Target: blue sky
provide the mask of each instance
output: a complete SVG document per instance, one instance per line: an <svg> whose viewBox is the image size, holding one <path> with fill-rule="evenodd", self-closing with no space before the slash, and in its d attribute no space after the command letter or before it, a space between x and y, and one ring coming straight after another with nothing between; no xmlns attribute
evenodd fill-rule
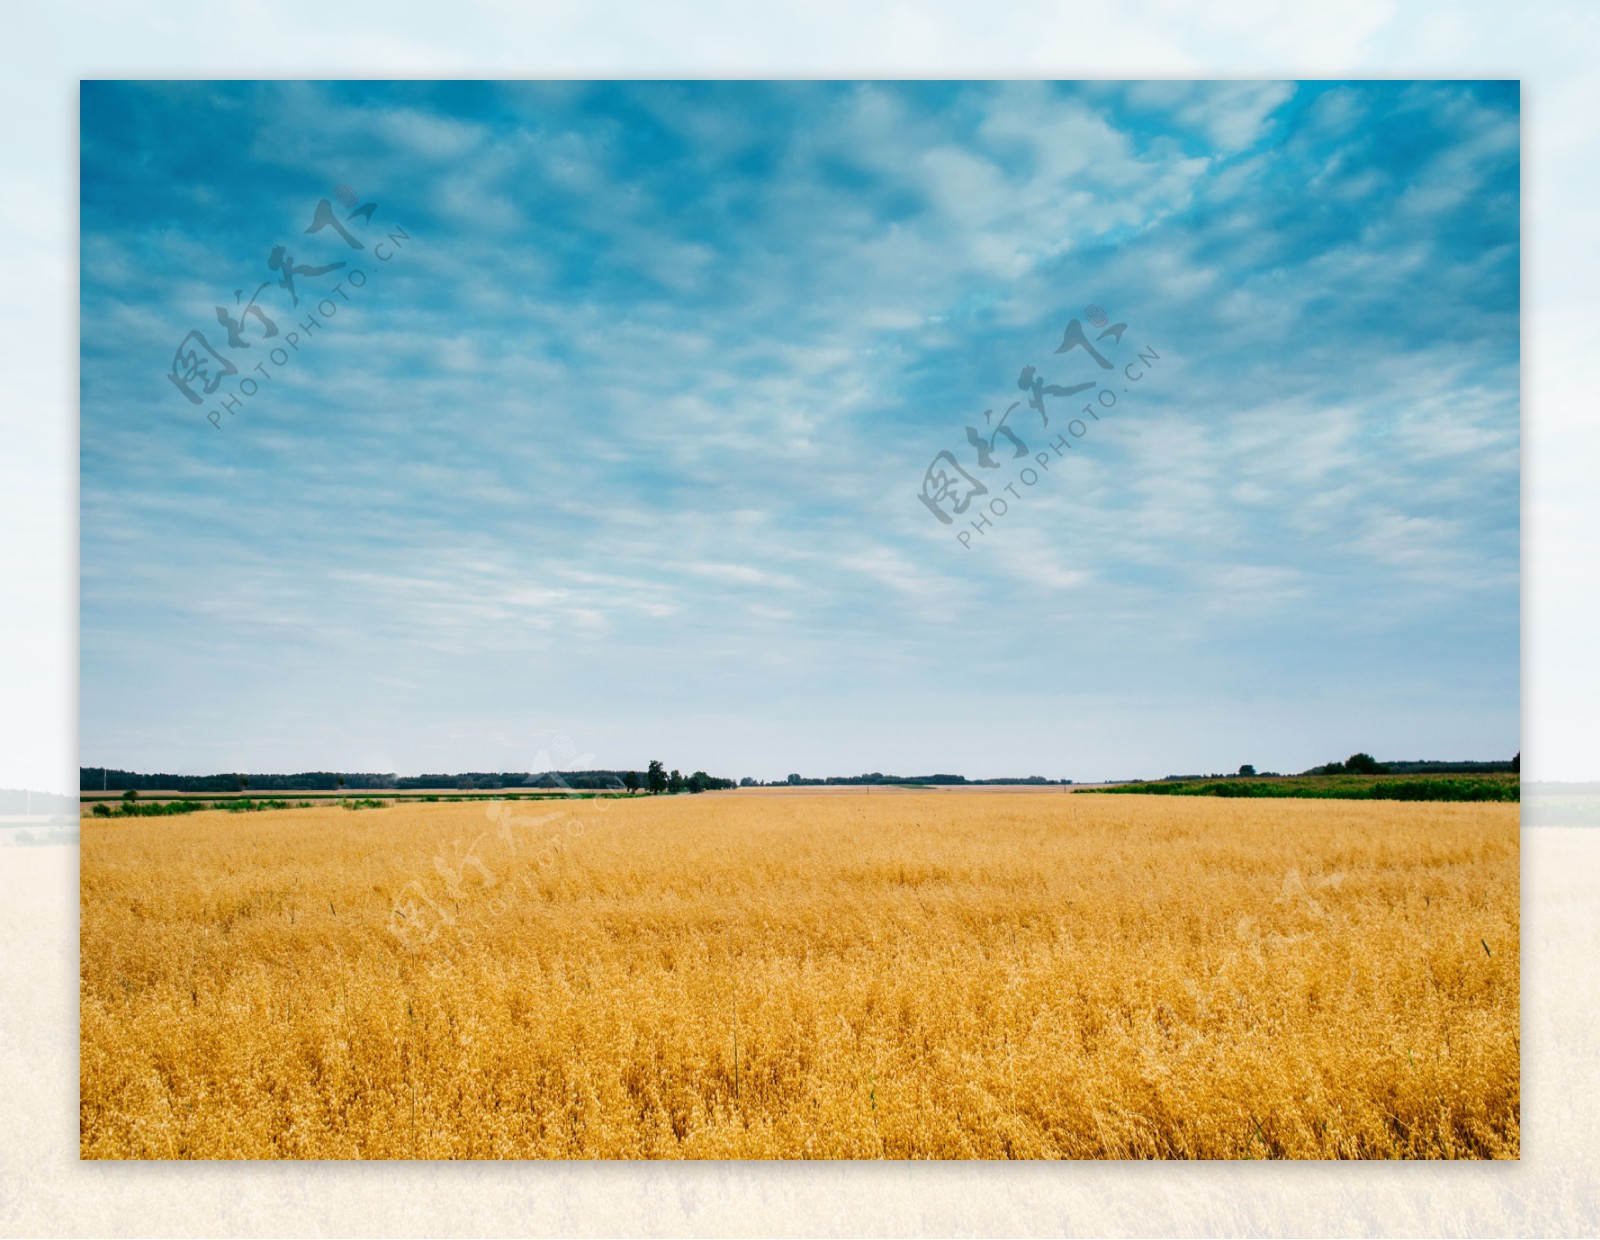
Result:
<svg viewBox="0 0 1600 1240"><path fill-rule="evenodd" d="M597 765L698 767L730 777L936 771L1088 779L1255 766L1289 771L1364 749L1389 757L1506 757L1519 747L1519 107L1516 83L84 84L81 97L82 763L175 771L528 769L567 744ZM1011 413L1029 456L981 468L964 430L1017 401L1021 368L1087 392ZM990 490L947 527L917 499L930 461L945 450ZM198 406L168 380L176 348L192 328L240 367ZM1127 330L1101 345L1114 370L1055 347L1093 305ZM260 284L277 339L243 319L244 348L230 349L215 312ZM346 224L361 250L307 224L342 185L375 210ZM348 264L296 282L297 308L267 262L279 244L301 265ZM1118 402L1053 455L1077 407L1106 388ZM1004 495L1008 510L962 544L980 504ZM1053 463L1030 487L1018 472L1041 452ZM1122 368L1142 351L1159 355L1134 383ZM303 338L284 366L268 360L292 331ZM254 396L235 390L260 362Z"/></svg>

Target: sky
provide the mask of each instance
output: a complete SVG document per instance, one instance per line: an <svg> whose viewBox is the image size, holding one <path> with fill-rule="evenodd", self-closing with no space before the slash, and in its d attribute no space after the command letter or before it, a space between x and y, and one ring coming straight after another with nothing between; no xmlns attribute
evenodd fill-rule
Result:
<svg viewBox="0 0 1600 1240"><path fill-rule="evenodd" d="M415 773L666 764L736 778L888 772L1101 779L1237 769L1297 770L1364 750L1389 758L1509 758L1519 738L1519 91L1516 83L1014 83L83 83L80 100L81 764L188 773L330 769ZM957 490L924 502L941 470Z"/></svg>

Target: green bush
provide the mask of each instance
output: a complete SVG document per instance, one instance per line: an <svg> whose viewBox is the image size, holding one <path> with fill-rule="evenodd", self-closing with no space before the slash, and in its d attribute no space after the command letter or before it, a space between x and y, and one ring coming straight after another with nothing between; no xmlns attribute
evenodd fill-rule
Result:
<svg viewBox="0 0 1600 1240"><path fill-rule="evenodd" d="M180 800L163 803L149 803L125 802L111 815L121 817L174 816L202 811L212 807L202 802L191 800Z"/></svg>

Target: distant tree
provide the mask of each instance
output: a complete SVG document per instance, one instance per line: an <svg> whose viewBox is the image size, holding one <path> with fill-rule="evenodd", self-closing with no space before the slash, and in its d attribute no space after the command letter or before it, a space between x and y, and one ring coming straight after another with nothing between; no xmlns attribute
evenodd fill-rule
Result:
<svg viewBox="0 0 1600 1240"><path fill-rule="evenodd" d="M756 786L756 781L751 777L742 777L739 781L739 787L747 787Z"/></svg>
<svg viewBox="0 0 1600 1240"><path fill-rule="evenodd" d="M1511 772L1520 774L1520 751L1514 756L1511 765Z"/></svg>
<svg viewBox="0 0 1600 1240"><path fill-rule="evenodd" d="M1379 774L1386 773L1387 768L1378 762L1370 755L1359 751L1344 762L1344 770L1352 774Z"/></svg>
<svg viewBox="0 0 1600 1240"><path fill-rule="evenodd" d="M663 763L658 760L650 760L646 777L648 790L651 795L659 795L667 790L669 782Z"/></svg>
<svg viewBox="0 0 1600 1240"><path fill-rule="evenodd" d="M346 779L341 775L336 778L336 789L343 789L346 785Z"/></svg>
<svg viewBox="0 0 1600 1240"><path fill-rule="evenodd" d="M668 780L668 793L677 794L683 792L687 785L685 780L680 771L675 768L670 772Z"/></svg>
<svg viewBox="0 0 1600 1240"><path fill-rule="evenodd" d="M689 792L695 794L704 792L711 785L711 778L703 771L696 771L689 778L687 782Z"/></svg>
<svg viewBox="0 0 1600 1240"><path fill-rule="evenodd" d="M1254 777L1257 773L1255 767L1251 764L1244 764L1239 768L1238 775L1244 777Z"/></svg>
<svg viewBox="0 0 1600 1240"><path fill-rule="evenodd" d="M787 776L787 783L791 785L798 785L801 781L801 775L794 773L792 773Z"/></svg>
<svg viewBox="0 0 1600 1240"><path fill-rule="evenodd" d="M623 785L630 795L637 792L641 785L641 779L638 772L628 771L623 774L622 779Z"/></svg>

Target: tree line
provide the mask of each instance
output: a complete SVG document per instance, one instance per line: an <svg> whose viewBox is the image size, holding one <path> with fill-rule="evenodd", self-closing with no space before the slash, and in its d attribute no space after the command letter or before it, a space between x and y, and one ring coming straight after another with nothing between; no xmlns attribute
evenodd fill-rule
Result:
<svg viewBox="0 0 1600 1240"><path fill-rule="evenodd" d="M1366 752L1359 752L1340 762L1333 762L1312 768L1302 774L1309 775L1359 774L1467 774L1520 773L1520 751L1510 761L1444 761L1426 760L1408 761L1394 760L1379 762Z"/></svg>
<svg viewBox="0 0 1600 1240"><path fill-rule="evenodd" d="M80 791L115 791L232 792L451 789L466 791L564 787L584 791L646 790L655 793L699 792L736 787L733 779L712 776L700 769L685 777L678 769L667 771L660 761L651 761L645 771L611 770L528 772L477 772L399 776L393 773L316 771L287 774L234 772L199 776L136 772L112 768L80 767Z"/></svg>

